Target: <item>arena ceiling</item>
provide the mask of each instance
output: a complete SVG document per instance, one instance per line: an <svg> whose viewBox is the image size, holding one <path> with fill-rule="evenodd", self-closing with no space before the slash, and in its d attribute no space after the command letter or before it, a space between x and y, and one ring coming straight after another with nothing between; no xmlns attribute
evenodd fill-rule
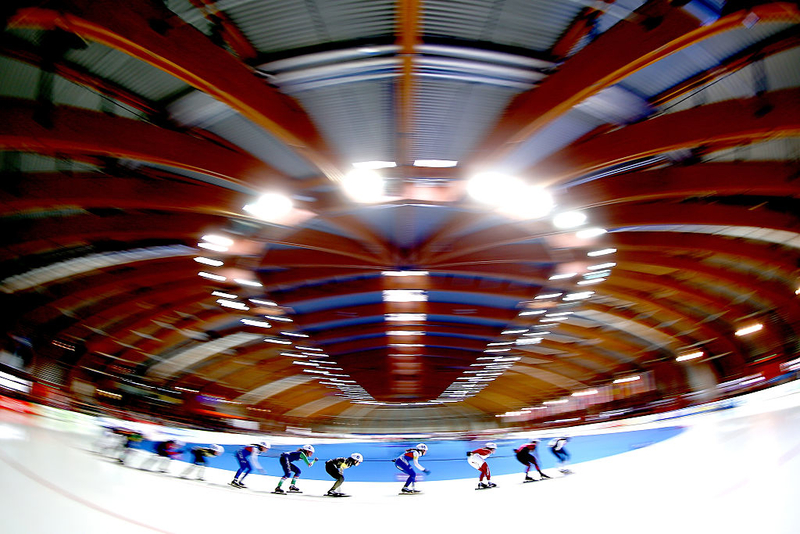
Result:
<svg viewBox="0 0 800 534"><path fill-rule="evenodd" d="M91 383L114 395L113 384L216 399L219 410L291 426L380 430L461 430L501 422L500 414L534 408L634 376L645 376L658 396L709 394L715 386L798 357L800 240L800 142L800 10L795 2L520 0L219 0L62 0L7 3L0 10L5 23L0 60L3 239L0 280L7 345L29 344L34 373L70 388ZM374 167L385 188L367 203L355 200L349 187L355 167ZM293 207L283 211L267 202L273 193L288 196ZM370 174L353 192L368 194L378 178ZM746 337L736 332L755 323L763 329Z"/></svg>

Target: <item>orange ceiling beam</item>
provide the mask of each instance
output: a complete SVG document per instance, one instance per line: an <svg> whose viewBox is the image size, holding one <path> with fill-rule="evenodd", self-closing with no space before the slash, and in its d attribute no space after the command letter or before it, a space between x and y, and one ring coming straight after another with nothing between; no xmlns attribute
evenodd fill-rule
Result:
<svg viewBox="0 0 800 534"><path fill-rule="evenodd" d="M414 74L416 49L420 42L420 5L422 0L398 0L397 5L397 43L400 47L400 55L402 63L402 73L397 82L397 115L398 129L397 134L396 161L407 174L412 163L411 158L414 135L414 107L415 85Z"/></svg>
<svg viewBox="0 0 800 534"><path fill-rule="evenodd" d="M40 125L34 119L37 103L30 101L0 99L0 121L5 125L0 135L0 149L59 156L68 155L91 155L130 159L188 170L220 178L235 184L261 190L285 185L284 178L266 164L246 153L223 148L213 143L143 122L61 105L53 111L53 125L49 128Z"/></svg>
<svg viewBox="0 0 800 534"><path fill-rule="evenodd" d="M800 89L793 88L769 93L754 98L723 101L653 118L573 144L549 156L526 171L526 175L534 177L537 184L556 185L577 177L611 166L622 164L639 159L681 149L700 147L706 149L723 148L782 137L800 136Z"/></svg>
<svg viewBox="0 0 800 534"><path fill-rule="evenodd" d="M259 80L251 69L225 50L215 45L202 33L156 3L143 0L132 0L121 3L113 0L69 0L58 4L53 8L21 8L9 20L9 27L52 29L59 28L118 50L162 70L225 103L268 131L305 158L331 179L337 181L342 177L328 148L308 116L295 101ZM150 21L163 21L164 27L156 31Z"/></svg>
<svg viewBox="0 0 800 534"><path fill-rule="evenodd" d="M573 56L558 71L547 78L536 88L520 95L510 104L480 153L495 161L512 150L581 101L621 81L626 77L678 51L721 33L743 27L743 20L753 12L760 22L800 22L800 10L789 2L760 5L728 15L702 27L700 21L685 11L674 7L666 0L655 0L646 3L625 20L621 21Z"/></svg>

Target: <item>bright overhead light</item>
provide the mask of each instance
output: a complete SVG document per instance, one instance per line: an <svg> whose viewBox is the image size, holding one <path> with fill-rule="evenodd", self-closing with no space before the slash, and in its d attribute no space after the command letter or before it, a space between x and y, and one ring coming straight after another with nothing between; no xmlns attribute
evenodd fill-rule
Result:
<svg viewBox="0 0 800 534"><path fill-rule="evenodd" d="M306 338L310 337L309 335L295 332L281 331L280 334L292 337L297 337Z"/></svg>
<svg viewBox="0 0 800 534"><path fill-rule="evenodd" d="M266 328L270 328L271 324L267 322L254 320L250 319L243 319L240 321L244 324L251 326L261 327Z"/></svg>
<svg viewBox="0 0 800 534"><path fill-rule="evenodd" d="M234 244L233 240L223 236L213 234L203 235L202 239L206 242L226 247L230 247Z"/></svg>
<svg viewBox="0 0 800 534"><path fill-rule="evenodd" d="M538 315L546 313L546 310L528 310L520 313L519 316L525 316Z"/></svg>
<svg viewBox="0 0 800 534"><path fill-rule="evenodd" d="M266 318L274 321L285 322L292 322L294 321L290 318L281 316L265 315L263 316Z"/></svg>
<svg viewBox="0 0 800 534"><path fill-rule="evenodd" d="M498 206L504 204L508 198L520 193L524 185L519 178L497 172L483 172L477 174L470 179L467 184L467 192L473 199L481 202Z"/></svg>
<svg viewBox="0 0 800 534"><path fill-rule="evenodd" d="M610 262L608 263L597 264L595 265L589 266L588 265L587 270L593 271L598 270L609 269L617 265L615 264L617 263Z"/></svg>
<svg viewBox="0 0 800 534"><path fill-rule="evenodd" d="M628 377L614 380L613 383L615 384L631 382L640 380L641 377L639 375L635 375L635 376Z"/></svg>
<svg viewBox="0 0 800 534"><path fill-rule="evenodd" d="M396 162L390 161L384 161L375 160L371 161L368 161L351 163L354 169L365 170L373 170L385 168L393 168L397 166Z"/></svg>
<svg viewBox="0 0 800 534"><path fill-rule="evenodd" d="M577 273L573 272L569 273L565 273L553 275L548 278L548 280L555 280L566 279L571 278L577 275Z"/></svg>
<svg viewBox="0 0 800 534"><path fill-rule="evenodd" d="M735 334L737 336L742 336L750 334L759 331L763 328L763 324L759 323L743 328L736 331Z"/></svg>
<svg viewBox="0 0 800 534"><path fill-rule="evenodd" d="M614 253L618 250L614 248L604 248L606 249L595 250L597 251L588 252L587 255L591 257L595 257Z"/></svg>
<svg viewBox="0 0 800 534"><path fill-rule="evenodd" d="M386 334L390 336L418 336L425 335L425 331L410 331L396 330L391 331L387 331Z"/></svg>
<svg viewBox="0 0 800 534"><path fill-rule="evenodd" d="M501 332L501 335L506 334L515 334L524 333L528 331L527 329L516 329L514 330L506 330Z"/></svg>
<svg viewBox="0 0 800 534"><path fill-rule="evenodd" d="M534 337L530 338L520 338L515 341L516 346L532 345L540 343L540 342L544 339L540 337Z"/></svg>
<svg viewBox="0 0 800 534"><path fill-rule="evenodd" d="M512 345L515 343L512 341L508 341L504 342L491 342L486 345L488 346L499 346Z"/></svg>
<svg viewBox="0 0 800 534"><path fill-rule="evenodd" d="M607 269L605 270L601 270L584 274L582 278L587 279L604 278L610 275L612 270Z"/></svg>
<svg viewBox="0 0 800 534"><path fill-rule="evenodd" d="M295 348L299 350L312 351L319 352L323 352L323 349L315 347L302 346L296 345Z"/></svg>
<svg viewBox="0 0 800 534"><path fill-rule="evenodd" d="M417 167L431 167L444 168L453 167L457 166L458 162L459 161L453 160L427 159L420 159L414 161L413 165Z"/></svg>
<svg viewBox="0 0 800 534"><path fill-rule="evenodd" d="M537 295L534 299L535 300L540 300L547 299L556 298L562 295L563 293L558 292L556 293L549 293Z"/></svg>
<svg viewBox="0 0 800 534"><path fill-rule="evenodd" d="M694 352L678 356L675 361L685 361L698 358L703 356L705 352L701 351L698 351Z"/></svg>
<svg viewBox="0 0 800 534"><path fill-rule="evenodd" d="M420 276L426 276L430 273L427 271L382 271L382 276L393 277L399 277Z"/></svg>
<svg viewBox="0 0 800 534"><path fill-rule="evenodd" d="M195 257L194 260L199 263L215 267L218 267L224 265L224 262L222 261L204 257Z"/></svg>
<svg viewBox="0 0 800 534"><path fill-rule="evenodd" d="M292 344L292 342L287 340L284 340L276 338L266 338L262 341L266 342L280 344L284 345L288 345ZM298 355L292 355L296 357Z"/></svg>
<svg viewBox="0 0 800 534"><path fill-rule="evenodd" d="M249 310L249 307L244 304L240 302L227 300L223 299L218 299L216 302L222 306L234 309L245 311Z"/></svg>
<svg viewBox="0 0 800 534"><path fill-rule="evenodd" d="M366 203L380 201L384 195L384 181L382 177L373 170L367 169L356 169L347 173L342 182L345 193L353 200Z"/></svg>
<svg viewBox="0 0 800 534"><path fill-rule="evenodd" d="M487 349L482 352L487 353L506 352L507 352L511 350L510 348L495 348L491 349Z"/></svg>
<svg viewBox="0 0 800 534"><path fill-rule="evenodd" d="M594 228L590 228L586 229L576 232L576 237L582 239L586 239L599 236L608 232L602 228L596 227Z"/></svg>
<svg viewBox="0 0 800 534"><path fill-rule="evenodd" d="M553 404L564 404L568 402L568 400L566 399L561 399L563 400L545 401L542 403L548 405Z"/></svg>
<svg viewBox="0 0 800 534"><path fill-rule="evenodd" d="M428 300L427 292L425 290L411 289L397 289L393 290L383 290L383 302L423 302Z"/></svg>
<svg viewBox="0 0 800 534"><path fill-rule="evenodd" d="M218 275L211 273L200 271L202 272L198 272L198 275L205 278L217 281L225 281L228 279L224 276Z"/></svg>
<svg viewBox="0 0 800 534"><path fill-rule="evenodd" d="M556 322L565 321L569 319L569 317L565 316L561 316L557 317L545 317L540 320L540 323L549 323Z"/></svg>
<svg viewBox="0 0 800 534"><path fill-rule="evenodd" d="M563 301L568 301L581 300L586 299L591 297L595 293L592 291L581 292L571 293L564 296Z"/></svg>
<svg viewBox="0 0 800 534"><path fill-rule="evenodd" d="M254 304L259 305L272 307L276 307L277 305L278 304L272 301L268 301L259 299L250 298L249 301Z"/></svg>
<svg viewBox="0 0 800 534"><path fill-rule="evenodd" d="M594 279L590 279L579 281L578 280L577 285L591 285L603 282L607 279L603 278L592 278Z"/></svg>
<svg viewBox="0 0 800 534"><path fill-rule="evenodd" d="M555 205L552 196L541 188L536 186L526 186L517 192L509 194L505 200L499 205L499 211L513 217L524 219L538 219L546 216L551 212Z"/></svg>
<svg viewBox="0 0 800 534"><path fill-rule="evenodd" d="M589 389L591 390L587 390L579 392L572 393L572 395L570 396L577 397L588 396L598 394L598 390L594 389Z"/></svg>
<svg viewBox="0 0 800 534"><path fill-rule="evenodd" d="M238 279L234 279L235 282L241 285L256 287L262 287L261 283L256 281L244 279L240 279L236 278Z"/></svg>
<svg viewBox="0 0 800 534"><path fill-rule="evenodd" d="M390 343L387 345L391 347L410 348L414 348L423 347L426 345L422 344L400 343Z"/></svg>
<svg viewBox="0 0 800 534"><path fill-rule="evenodd" d="M427 314L421 313L390 313L384 315L385 321L390 322L408 322L406 323L425 322L427 319Z"/></svg>
<svg viewBox="0 0 800 534"><path fill-rule="evenodd" d="M198 247L217 252L226 252L228 249L228 247L211 243L205 242L201 242L197 244Z"/></svg>
<svg viewBox="0 0 800 534"><path fill-rule="evenodd" d="M555 227L563 229L573 228L581 225L586 222L587 216L582 212L574 211L560 213L554 216L553 223Z"/></svg>
<svg viewBox="0 0 800 534"><path fill-rule="evenodd" d="M260 197L255 203L246 205L242 208L247 212L256 217L267 221L279 219L289 214L293 208L292 200L288 197L279 193L266 193Z"/></svg>
<svg viewBox="0 0 800 534"><path fill-rule="evenodd" d="M238 298L237 295L225 293L220 291L214 291L211 293L214 297L215 296L221 297L227 299L234 299Z"/></svg>

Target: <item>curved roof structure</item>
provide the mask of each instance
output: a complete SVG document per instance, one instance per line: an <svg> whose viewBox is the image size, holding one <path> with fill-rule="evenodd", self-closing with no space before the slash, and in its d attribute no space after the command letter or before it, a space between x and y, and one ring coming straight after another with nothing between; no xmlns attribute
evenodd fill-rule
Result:
<svg viewBox="0 0 800 534"><path fill-rule="evenodd" d="M774 377L798 355L800 242L800 55L796 2L476 0L325 1L67 0L4 8L0 87L3 245L0 272L7 354L17 354L35 377L69 390L87 402L165 402L176 411L261 421L266 426L378 432L442 431L596 418L676 398L682 403L724 394L726 385ZM291 209L267 202L291 198ZM380 183L369 201L355 200Z"/></svg>

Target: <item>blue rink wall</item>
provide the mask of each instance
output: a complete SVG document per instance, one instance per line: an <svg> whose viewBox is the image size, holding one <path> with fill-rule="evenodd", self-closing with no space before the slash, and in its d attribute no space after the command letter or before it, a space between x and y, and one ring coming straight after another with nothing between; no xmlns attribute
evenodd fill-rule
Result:
<svg viewBox="0 0 800 534"><path fill-rule="evenodd" d="M330 480L330 476L325 472L324 460L359 452L365 457L361 465L345 470L345 476L348 481L365 482L393 481L406 478L393 464L393 460L419 441L404 442L351 442L339 444L315 444L315 457L320 461L311 467L300 461L295 463L302 471L300 478L314 480ZM571 456L570 464L585 462L627 452L654 444L680 434L685 428L677 426L672 427L572 437L565 447ZM425 440L430 450L420 461L421 465L430 470L430 474L417 476L420 481L424 478L431 481L470 478L477 476L477 471L466 462L466 452L483 446L487 441L449 440L445 441ZM523 439L513 440L496 440L497 450L488 460L492 475L502 475L524 472L524 466L516 460L514 449L527 442ZM300 444L273 446L270 450L259 456L259 461L269 476L283 476L278 459L281 453L296 450ZM234 471L238 469L238 463L234 456L238 446L224 445L225 453L219 457L208 458L207 466ZM551 438L542 438L537 451L542 470L556 467L556 459L547 446ZM154 441L144 441L135 447L148 451L153 451ZM207 445L207 443L187 443L185 451L196 445ZM184 453L181 461L189 461L192 454Z"/></svg>

